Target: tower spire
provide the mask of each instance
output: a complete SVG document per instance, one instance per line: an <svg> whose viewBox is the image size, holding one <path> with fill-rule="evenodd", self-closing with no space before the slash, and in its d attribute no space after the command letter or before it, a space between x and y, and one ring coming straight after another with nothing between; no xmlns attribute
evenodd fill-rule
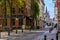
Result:
<svg viewBox="0 0 60 40"><path fill-rule="evenodd" d="M46 14L47 12L47 6L46 8Z"/></svg>

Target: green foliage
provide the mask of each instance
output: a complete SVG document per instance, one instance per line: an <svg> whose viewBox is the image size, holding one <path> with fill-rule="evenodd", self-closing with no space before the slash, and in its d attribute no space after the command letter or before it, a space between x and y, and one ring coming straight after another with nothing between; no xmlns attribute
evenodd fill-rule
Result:
<svg viewBox="0 0 60 40"><path fill-rule="evenodd" d="M0 6L3 2L3 0L0 0Z"/></svg>
<svg viewBox="0 0 60 40"><path fill-rule="evenodd" d="M25 4L26 4L28 0L18 0L18 1L20 8L23 8Z"/></svg>
<svg viewBox="0 0 60 40"><path fill-rule="evenodd" d="M6 15L10 14L10 7L11 5L10 4L11 0L2 0L2 4L4 7L4 15L3 26L6 26L7 20L6 19Z"/></svg>
<svg viewBox="0 0 60 40"><path fill-rule="evenodd" d="M33 7L34 11L34 18L37 19L38 14L39 16L39 11L40 11L38 2L35 0L34 3L34 9Z"/></svg>

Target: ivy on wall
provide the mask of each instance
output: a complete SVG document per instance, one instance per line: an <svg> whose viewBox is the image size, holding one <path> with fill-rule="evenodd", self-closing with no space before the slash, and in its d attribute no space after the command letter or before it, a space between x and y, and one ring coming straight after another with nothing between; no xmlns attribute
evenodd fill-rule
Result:
<svg viewBox="0 0 60 40"><path fill-rule="evenodd" d="M35 0L34 1L34 9L33 7L34 11L34 15L33 15L36 20L38 15L39 17L39 11L40 11L38 2Z"/></svg>

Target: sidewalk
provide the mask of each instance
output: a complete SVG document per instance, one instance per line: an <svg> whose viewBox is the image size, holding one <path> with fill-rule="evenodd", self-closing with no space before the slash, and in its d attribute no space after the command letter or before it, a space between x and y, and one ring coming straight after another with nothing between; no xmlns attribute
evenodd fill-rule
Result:
<svg viewBox="0 0 60 40"><path fill-rule="evenodd" d="M1 34L1 36L0 40L6 40L11 36L8 36L8 32L1 32L0 36ZM45 30L30 30L32 31L28 30L24 30L23 32L48 32ZM16 30L12 30L14 31L10 32L10 35L18 35L20 32L22 35L22 30L18 30L18 34L14 33L16 32Z"/></svg>
<svg viewBox="0 0 60 40"><path fill-rule="evenodd" d="M1 34L1 38L5 38L9 37L8 34L8 32L1 32L0 36ZM17 33L11 32L10 35L15 35Z"/></svg>
<svg viewBox="0 0 60 40"><path fill-rule="evenodd" d="M23 30L23 32L46 32L46 30L30 30L32 31L28 30ZM0 33L1 37L8 37L8 32L2 32ZM12 30L14 31L10 32L10 35L15 35L16 33L15 34L16 30ZM19 34L19 32L22 32L22 30L17 30Z"/></svg>

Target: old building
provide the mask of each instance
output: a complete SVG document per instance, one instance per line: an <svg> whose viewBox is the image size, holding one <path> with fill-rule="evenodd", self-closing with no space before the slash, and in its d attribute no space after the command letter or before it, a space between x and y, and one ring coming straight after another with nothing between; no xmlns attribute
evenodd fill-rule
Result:
<svg viewBox="0 0 60 40"><path fill-rule="evenodd" d="M32 1L30 0L27 1L27 3L24 3L24 8L21 9L20 6L19 2L17 2L17 0L8 0L8 1L5 1L3 0L3 4L2 3L0 3L0 25L1 27L7 27L7 28L10 28L10 27L16 27L17 28L17 27L22 27L22 25L26 26L26 25L33 25L33 21L32 20L33 20L33 17L32 17L33 13L31 12L31 5L33 4L31 3ZM32 23L31 22L32 22Z"/></svg>
<svg viewBox="0 0 60 40"><path fill-rule="evenodd" d="M20 3L16 0L7 0L9 1L5 0L7 1L3 0L1 1L0 2L0 26L3 27L9 28L14 27L19 28L17 27L22 27L22 25L26 26L30 26L34 25L34 20L33 22L34 19L33 17L34 11L30 9L33 8L33 4L34 0L28 0L27 3L23 2L24 4L24 6L21 10L20 5ZM44 25L43 24L43 22L39 20L43 18L43 15L42 15L44 12L44 7L45 5L43 0L38 0L38 2L40 7L40 11L39 18L38 16L39 21L38 25L40 26ZM2 2L2 3L1 4L1 2ZM43 25L41 25L41 24L42 24Z"/></svg>
<svg viewBox="0 0 60 40"><path fill-rule="evenodd" d="M60 33L60 0L58 0L58 5L59 3L58 10L58 27Z"/></svg>
<svg viewBox="0 0 60 40"><path fill-rule="evenodd" d="M45 5L44 0L41 0L39 1L40 11L38 19L39 17L38 21L39 19L38 24L40 27L43 27L43 21L41 20L45 19L43 17Z"/></svg>
<svg viewBox="0 0 60 40"><path fill-rule="evenodd" d="M47 9L47 8L46 6L46 10L44 14L43 13L44 19L47 23L49 23L50 17L49 13Z"/></svg>

